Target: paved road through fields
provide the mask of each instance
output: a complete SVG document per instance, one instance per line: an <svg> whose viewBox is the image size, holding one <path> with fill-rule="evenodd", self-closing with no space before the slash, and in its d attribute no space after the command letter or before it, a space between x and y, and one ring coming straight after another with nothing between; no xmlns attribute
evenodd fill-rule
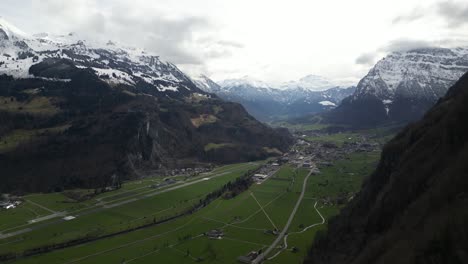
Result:
<svg viewBox="0 0 468 264"><path fill-rule="evenodd" d="M302 201L305 194L307 181L311 174L312 174L312 170L306 177L303 182L302 191L299 198L298 199L294 208L290 215L288 220L285 226L281 232L272 244L261 254L255 259L251 262L254 264L257 264L262 262L268 255L280 242L283 238L287 232L290 225L293 220L296 213Z"/></svg>
<svg viewBox="0 0 468 264"><path fill-rule="evenodd" d="M78 214L73 214L74 217L82 216L101 211L133 202L175 190L193 185L208 180L203 178L183 183L184 184L176 185L176 186L142 195L138 197L132 198L117 202L113 202L102 204L99 207L92 209L91 208ZM66 221L62 218L53 221L49 221L41 224L37 224L33 226L12 232L8 233L0 233L0 239L4 239L29 232ZM256 164L252 163L242 167L234 169L233 171L227 171L209 176L210 180L228 174L241 168L247 167L249 165ZM65 212L60 212L50 216L57 217L66 216ZM23 226L27 226L38 222L31 221Z"/></svg>

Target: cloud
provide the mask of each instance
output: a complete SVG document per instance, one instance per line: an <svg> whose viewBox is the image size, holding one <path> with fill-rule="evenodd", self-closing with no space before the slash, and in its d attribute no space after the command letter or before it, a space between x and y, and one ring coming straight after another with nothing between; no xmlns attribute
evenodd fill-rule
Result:
<svg viewBox="0 0 468 264"><path fill-rule="evenodd" d="M402 23L411 22L418 20L422 18L427 14L425 9L419 8L414 8L410 13L396 17L392 22L394 24Z"/></svg>
<svg viewBox="0 0 468 264"><path fill-rule="evenodd" d="M403 52L407 51L421 48L434 47L434 44L430 42L421 40L403 39L397 39L390 42L386 45L380 48L379 51L386 52Z"/></svg>
<svg viewBox="0 0 468 264"><path fill-rule="evenodd" d="M361 54L361 55L355 59L355 64L370 66L374 65L378 58L390 53L395 52L404 52L408 51L422 48L435 47L440 46L435 43L430 42L421 40L405 39L396 39L391 41L387 44L381 47L374 51Z"/></svg>
<svg viewBox="0 0 468 264"><path fill-rule="evenodd" d="M197 65L205 63L207 58L214 58L226 56L230 56L232 49L244 47L242 44L232 41L219 40L211 35L216 32L215 24L205 17L190 15L176 15L154 8L149 4L143 8L128 1L116 1L104 0L100 1L84 0L34 0L35 6L47 24L56 24L61 31L75 32L86 38L102 41L112 40L136 47L142 47L159 55L164 59L177 64Z"/></svg>
<svg viewBox="0 0 468 264"><path fill-rule="evenodd" d="M438 4L437 7L437 11L438 15L445 19L449 27L457 28L465 24L468 24L468 2L465 1L463 2L446 1Z"/></svg>
<svg viewBox="0 0 468 264"><path fill-rule="evenodd" d="M444 1L433 4L427 7L422 7L420 6L415 8L408 13L403 15L397 16L392 22L393 24L406 23L413 22L425 18L437 17L442 18L449 27L453 28L457 28L465 24L468 24L468 1L456 1L450 0L448 1Z"/></svg>
<svg viewBox="0 0 468 264"><path fill-rule="evenodd" d="M217 42L219 45L231 47L236 48L244 48L244 45L241 43L234 41L233 41L222 40Z"/></svg>
<svg viewBox="0 0 468 264"><path fill-rule="evenodd" d="M370 52L372 53L366 53L362 54L357 58L356 58L355 62L356 64L367 65L373 65L375 62L377 55L377 53L373 52L374 53Z"/></svg>

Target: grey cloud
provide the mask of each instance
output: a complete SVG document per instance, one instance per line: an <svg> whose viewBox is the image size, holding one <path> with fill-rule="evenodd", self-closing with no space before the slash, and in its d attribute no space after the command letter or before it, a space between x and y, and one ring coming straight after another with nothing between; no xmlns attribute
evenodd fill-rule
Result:
<svg viewBox="0 0 468 264"><path fill-rule="evenodd" d="M203 58L213 58L228 57L232 55L234 50L244 48L244 45L238 42L229 40L217 40L217 38L209 37L205 37L197 39L197 43L202 47Z"/></svg>
<svg viewBox="0 0 468 264"><path fill-rule="evenodd" d="M218 43L213 39L206 43L200 43L194 38L194 34L202 34L211 32L214 26L206 18L193 16L171 17L166 16L154 9L138 9L127 1L113 1L69 0L65 1L59 0L35 0L42 17L47 20L49 24L58 24L65 30L76 32L85 37L105 41L110 39L137 47L143 47L159 55L163 58L176 64L191 64L195 65L203 63L202 57L206 55L215 56L228 56L229 52L221 50L217 47L223 44L233 46L235 42L227 42Z"/></svg>
<svg viewBox="0 0 468 264"><path fill-rule="evenodd" d="M355 62L356 64L367 65L371 65L375 63L375 58L376 60L377 54L375 53L363 53L365 54L361 54L358 58L356 58Z"/></svg>
<svg viewBox="0 0 468 264"><path fill-rule="evenodd" d="M410 22L418 20L424 17L427 11L421 8L415 8L417 9L413 9L410 13L396 17L397 18L393 19L392 23L395 24L406 22Z"/></svg>
<svg viewBox="0 0 468 264"><path fill-rule="evenodd" d="M244 45L241 43L234 41L230 41L222 40L217 42L220 45L229 47L238 48L244 48Z"/></svg>
<svg viewBox="0 0 468 264"><path fill-rule="evenodd" d="M446 20L449 26L456 28L468 23L468 2L461 2L448 1L437 4L437 13Z"/></svg>
<svg viewBox="0 0 468 264"><path fill-rule="evenodd" d="M393 24L412 22L432 15L440 17L446 22L449 27L456 28L468 23L468 2L464 1L456 1L450 0L437 3L425 8L419 7L415 8L408 13L397 17L393 20Z"/></svg>
<svg viewBox="0 0 468 264"><path fill-rule="evenodd" d="M375 51L362 54L356 58L355 63L362 65L374 65L379 55L383 55L394 52L403 52L421 48L435 47L440 46L435 43L420 40L404 39L397 39L392 41L391 41L386 45L381 47Z"/></svg>
<svg viewBox="0 0 468 264"><path fill-rule="evenodd" d="M434 44L426 41L420 40L402 39L398 39L390 42L390 43L383 47L379 49L379 51L388 52L402 52L420 48L434 47Z"/></svg>

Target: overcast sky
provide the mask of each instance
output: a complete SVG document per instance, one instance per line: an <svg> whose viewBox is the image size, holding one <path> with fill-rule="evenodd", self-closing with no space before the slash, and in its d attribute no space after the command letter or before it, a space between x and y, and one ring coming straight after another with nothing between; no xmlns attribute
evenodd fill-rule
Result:
<svg viewBox="0 0 468 264"><path fill-rule="evenodd" d="M441 0L281 0L82 0L0 0L0 15L24 31L31 33L47 32L60 33L76 32L87 38L112 39L129 45L143 47L178 65L189 74L204 73L216 80L241 77L247 75L270 82L281 82L297 79L309 74L321 75L336 81L356 82L365 75L375 61L391 51L430 46L468 46L468 0L445 1Z"/></svg>

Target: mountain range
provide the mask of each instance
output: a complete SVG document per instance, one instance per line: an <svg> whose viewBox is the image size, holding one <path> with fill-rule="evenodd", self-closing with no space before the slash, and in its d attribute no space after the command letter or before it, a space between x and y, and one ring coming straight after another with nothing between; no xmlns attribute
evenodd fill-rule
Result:
<svg viewBox="0 0 468 264"><path fill-rule="evenodd" d="M113 42L99 43L85 40L74 34L56 36L43 33L32 36L23 32L4 20L0 20L0 165L2 169L0 191L11 192L55 191L65 188L104 188L113 182L146 175L150 173L167 174L175 169L211 166L213 164L256 160L280 154L288 149L293 140L287 131L279 129L275 130L259 122L247 113L241 105L224 101L199 89L190 78L174 65L145 50L128 47Z"/></svg>
<svg viewBox="0 0 468 264"><path fill-rule="evenodd" d="M393 52L378 62L359 83L353 95L343 100L340 106L324 115L328 122L362 126L371 126L387 122L407 123L418 119L446 93L448 88L456 82L468 69L468 48L421 48L403 52Z"/></svg>
<svg viewBox="0 0 468 264"><path fill-rule="evenodd" d="M209 93L213 93L226 100L240 103L245 107L247 111L258 119L264 121L271 121L280 119L295 118L315 113L319 113L334 108L345 98L353 93L355 89L354 87L343 88L322 77L314 75L309 75L299 80L276 85L257 80L247 76L239 79L230 79L222 81L218 84L210 79L203 75L195 78L192 78L199 88Z"/></svg>
<svg viewBox="0 0 468 264"><path fill-rule="evenodd" d="M317 235L307 263L322 264L348 263L352 264L377 263L468 263L468 230L466 226L468 219L468 196L466 191L468 184L468 123L466 122L468 114L468 74L465 74L424 116L422 120L409 125L385 146L377 169L365 182L362 189L340 213L341 214L329 222L327 234ZM434 99L437 95L423 93L419 96ZM385 94L381 96L392 96Z"/></svg>

